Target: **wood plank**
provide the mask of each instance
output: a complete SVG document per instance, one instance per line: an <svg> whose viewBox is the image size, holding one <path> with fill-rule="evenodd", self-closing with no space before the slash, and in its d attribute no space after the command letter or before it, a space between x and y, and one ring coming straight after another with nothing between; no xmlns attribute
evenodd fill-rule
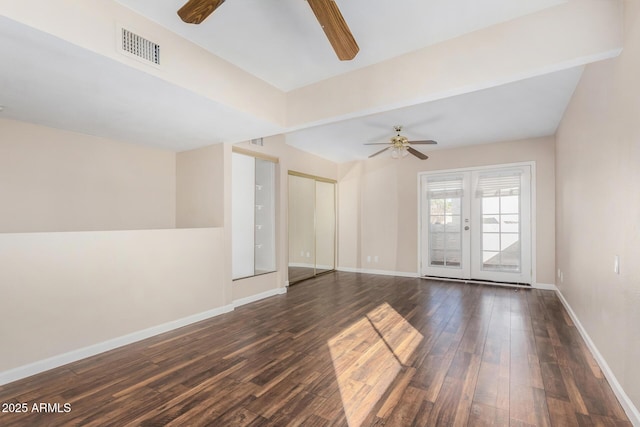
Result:
<svg viewBox="0 0 640 427"><path fill-rule="evenodd" d="M473 403L470 413L468 427L508 427L510 424L508 411L479 403Z"/></svg>
<svg viewBox="0 0 640 427"><path fill-rule="evenodd" d="M69 414L0 414L0 426L45 425L49 426L160 425L339 426L350 425L571 426L631 426L590 352L554 293L417 279L337 272L306 281L291 288L287 294L245 305L229 313L0 387L0 402L68 402L73 406Z"/></svg>

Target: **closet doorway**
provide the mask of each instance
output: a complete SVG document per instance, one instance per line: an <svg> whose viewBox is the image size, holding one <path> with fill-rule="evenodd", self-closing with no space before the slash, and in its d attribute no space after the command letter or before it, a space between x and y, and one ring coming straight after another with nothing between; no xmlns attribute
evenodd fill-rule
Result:
<svg viewBox="0 0 640 427"><path fill-rule="evenodd" d="M288 178L288 273L289 283L293 284L320 274L335 271L336 253L336 181L293 171L288 171Z"/></svg>

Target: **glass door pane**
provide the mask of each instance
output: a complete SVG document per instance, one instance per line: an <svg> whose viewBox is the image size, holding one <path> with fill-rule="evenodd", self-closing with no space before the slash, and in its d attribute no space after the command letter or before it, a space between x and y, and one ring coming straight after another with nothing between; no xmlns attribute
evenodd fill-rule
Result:
<svg viewBox="0 0 640 427"><path fill-rule="evenodd" d="M426 276L484 280L514 283L532 283L531 236L531 167L523 166L421 174L420 194L421 226L420 232L421 274Z"/></svg>
<svg viewBox="0 0 640 427"><path fill-rule="evenodd" d="M289 283L294 282L314 276L316 255L315 250L315 180L294 175L288 175L288 220L289 242Z"/></svg>
<svg viewBox="0 0 640 427"><path fill-rule="evenodd" d="M423 244L423 255L422 266L423 274L434 276L461 278L468 274L469 263L466 259L468 252L467 224L468 216L464 194L467 180L463 173L453 175L433 175L422 178L422 222L423 236L426 231L426 248Z"/></svg>
<svg viewBox="0 0 640 427"><path fill-rule="evenodd" d="M472 181L474 182L473 222L475 231L472 236L474 242L472 255L473 263L472 274L473 278L506 282L531 283L530 236L530 176L529 167L523 167L488 170L474 172Z"/></svg>
<svg viewBox="0 0 640 427"><path fill-rule="evenodd" d="M335 237L336 233L335 200L335 184L321 181L315 181L316 189L315 193L316 201L316 274L336 269L335 268Z"/></svg>

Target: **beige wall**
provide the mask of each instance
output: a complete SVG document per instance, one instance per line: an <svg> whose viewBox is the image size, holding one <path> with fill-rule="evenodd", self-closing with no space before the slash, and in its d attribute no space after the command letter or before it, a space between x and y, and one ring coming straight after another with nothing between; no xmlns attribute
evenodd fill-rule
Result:
<svg viewBox="0 0 640 427"><path fill-rule="evenodd" d="M184 230L141 230L131 231L0 234L0 282L3 286L0 301L2 349L0 353L0 381L4 371L72 351L217 308L225 305L220 273L223 269L223 231L219 229L188 229Z"/></svg>
<svg viewBox="0 0 640 427"><path fill-rule="evenodd" d="M430 151L428 160L423 161L410 157L397 161L386 156L379 156L371 160L340 164L339 197L339 268L357 268L407 273L418 273L418 172L430 171L530 161L536 161L536 180L537 200L536 224L537 258L536 280L540 283L554 284L554 232L554 137L480 145L466 148ZM375 255L379 257L378 263L373 262ZM372 261L366 262L370 254Z"/></svg>
<svg viewBox="0 0 640 427"><path fill-rule="evenodd" d="M224 144L217 144L202 148L178 153L176 160L176 225L180 228L205 227L224 227L224 186L225 182L224 167Z"/></svg>
<svg viewBox="0 0 640 427"><path fill-rule="evenodd" d="M557 133L557 233L556 237L557 265L563 274L563 281L557 285L637 409L640 405L640 265L640 119L640 4L636 1L625 1L625 47L619 58L587 66ZM615 255L620 256L620 274L613 273Z"/></svg>
<svg viewBox="0 0 640 427"><path fill-rule="evenodd" d="M59 38L162 79L236 111L248 113L250 117L258 118L268 123L267 129L279 129L285 120L285 93L225 60L209 53L201 47L186 40L170 30L138 14L129 8L115 1L41 0L32 0L28 3L0 1L0 12L4 16L51 34ZM161 45L163 58L161 67L150 67L140 61L121 54L117 49L117 24Z"/></svg>
<svg viewBox="0 0 640 427"><path fill-rule="evenodd" d="M293 90L287 94L287 126L296 126L306 123L320 123L330 119L354 117L430 101L499 85L584 64L591 61L618 55L621 44L620 24L621 6L619 1L585 0L572 0L555 7L545 9L396 57L370 66L358 69Z"/></svg>
<svg viewBox="0 0 640 427"><path fill-rule="evenodd" d="M97 230L171 228L175 227L175 152L141 146L16 121L0 119L0 232L74 231Z"/></svg>

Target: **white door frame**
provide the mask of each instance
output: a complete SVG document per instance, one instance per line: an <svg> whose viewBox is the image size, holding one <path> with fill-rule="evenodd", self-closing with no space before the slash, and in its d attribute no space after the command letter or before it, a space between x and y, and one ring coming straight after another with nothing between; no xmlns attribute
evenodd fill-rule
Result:
<svg viewBox="0 0 640 427"><path fill-rule="evenodd" d="M439 174L452 174L464 172L470 172L515 167L530 166L530 222L531 240L530 244L531 260L531 284L536 284L536 252L537 228L536 224L537 212L536 196L537 192L536 187L536 161L529 161L527 162L519 162L463 168L448 169L419 172L417 176L417 192L418 202L417 206L418 230L417 255L417 269L419 277L423 277L423 272L422 263L424 250L423 239L423 227L424 227L422 215L422 183L422 177L425 176Z"/></svg>

